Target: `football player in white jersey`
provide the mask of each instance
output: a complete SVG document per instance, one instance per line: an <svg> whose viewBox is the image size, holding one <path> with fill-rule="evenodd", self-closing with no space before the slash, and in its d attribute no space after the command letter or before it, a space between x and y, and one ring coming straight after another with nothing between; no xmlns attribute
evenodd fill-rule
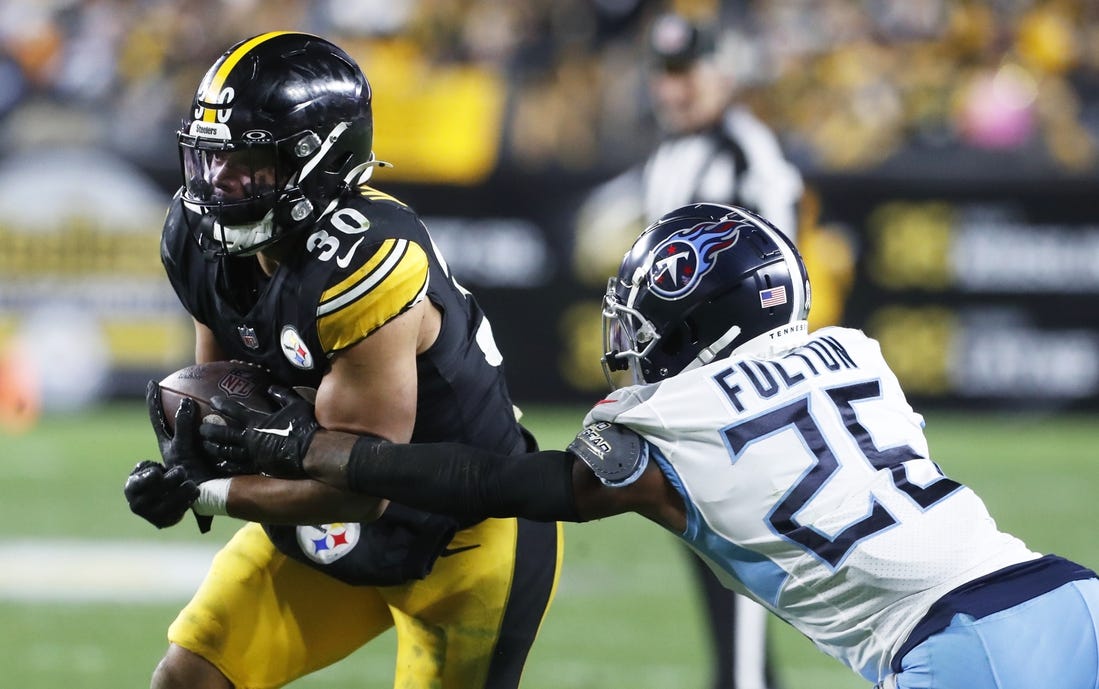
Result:
<svg viewBox="0 0 1099 689"><path fill-rule="evenodd" d="M931 458L920 415L913 411L875 341L855 329L832 327L808 333L809 280L795 246L768 222L740 208L697 203L677 209L653 224L638 238L607 289L604 312L606 369L627 371L635 383L617 390L587 413L585 427L568 449L508 457L455 444L399 445L361 436L318 430L307 403L282 391L283 409L266 418L221 400L215 405L239 424L202 426L208 452L238 460L250 456L259 472L310 478L439 512L583 521L636 511L677 535L706 560L729 587L749 595L809 637L821 649L880 687L911 689L1095 689L1099 680L1099 580L1092 570L1054 555L1041 555L998 527L972 490L946 477Z"/></svg>

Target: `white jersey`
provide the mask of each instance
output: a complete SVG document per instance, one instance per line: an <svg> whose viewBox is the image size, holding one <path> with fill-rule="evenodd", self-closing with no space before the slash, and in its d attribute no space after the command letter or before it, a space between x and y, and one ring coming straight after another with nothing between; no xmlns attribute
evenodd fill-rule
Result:
<svg viewBox="0 0 1099 689"><path fill-rule="evenodd" d="M875 683L887 677L891 658L934 601L952 589L1000 568L1039 557L1015 537L1000 532L980 499L971 490L943 476L929 454L921 417L909 406L876 341L853 329L827 328L816 331L804 345L775 358L730 357L652 385L623 388L591 410L585 423L608 420L634 429L648 441L652 458L682 495L687 506L687 530L679 536L707 560L726 584L755 598L814 641L817 646Z"/></svg>

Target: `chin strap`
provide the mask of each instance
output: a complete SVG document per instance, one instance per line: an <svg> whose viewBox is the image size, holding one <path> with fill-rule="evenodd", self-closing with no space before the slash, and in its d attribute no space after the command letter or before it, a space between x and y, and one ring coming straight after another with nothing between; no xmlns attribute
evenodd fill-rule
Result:
<svg viewBox="0 0 1099 689"><path fill-rule="evenodd" d="M713 361L720 352L731 344L741 334L741 328L734 325L710 345L699 352L699 354L688 365L684 367L683 373L705 365Z"/></svg>
<svg viewBox="0 0 1099 689"><path fill-rule="evenodd" d="M743 343L730 352L727 356L735 355L769 358L800 346L808 340L808 325L806 320L799 320L769 330ZM740 335L741 329L737 326L733 326L723 335L699 353L681 372L686 372L710 363Z"/></svg>

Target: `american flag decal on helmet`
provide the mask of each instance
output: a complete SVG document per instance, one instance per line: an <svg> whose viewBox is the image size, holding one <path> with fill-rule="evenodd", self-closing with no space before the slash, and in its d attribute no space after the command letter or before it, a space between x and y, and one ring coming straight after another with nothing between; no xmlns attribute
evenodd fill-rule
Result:
<svg viewBox="0 0 1099 689"><path fill-rule="evenodd" d="M788 302L785 285L781 285L773 288L762 290L759 293L761 305L762 308L768 308L782 305Z"/></svg>

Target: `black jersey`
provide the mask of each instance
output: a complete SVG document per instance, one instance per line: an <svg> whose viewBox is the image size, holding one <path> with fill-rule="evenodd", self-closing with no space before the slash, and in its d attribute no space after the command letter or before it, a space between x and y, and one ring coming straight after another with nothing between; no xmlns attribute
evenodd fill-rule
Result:
<svg viewBox="0 0 1099 689"><path fill-rule="evenodd" d="M311 230L287 241L300 242L300 250L282 262L269 278L260 271L255 258L214 257L200 247L191 226L200 219L182 204L179 194L173 199L164 227L160 254L172 285L189 314L212 331L220 348L230 358L261 364L286 384L317 387L330 368L330 358L361 340L426 297L443 313L438 340L418 357L417 413L411 442L455 441L505 453L520 452L527 447L506 387L500 354L494 345L489 325L474 298L454 281L418 215L394 198L367 186L347 196ZM266 527L274 542L284 553L318 566L317 558L303 557L301 540L290 527ZM342 579L355 580L349 557L319 566ZM358 580L353 583L393 583Z"/></svg>

